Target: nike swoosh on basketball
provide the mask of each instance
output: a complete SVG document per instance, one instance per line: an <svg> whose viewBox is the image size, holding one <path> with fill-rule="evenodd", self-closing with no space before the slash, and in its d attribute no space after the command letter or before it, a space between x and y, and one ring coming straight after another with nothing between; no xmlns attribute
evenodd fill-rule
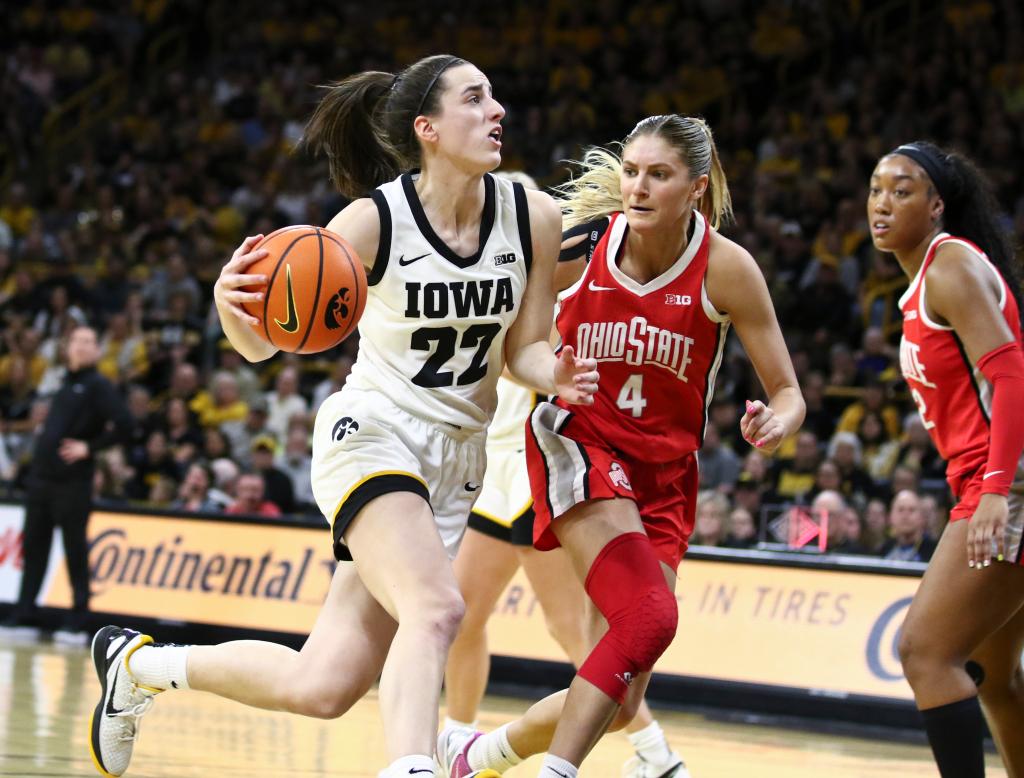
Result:
<svg viewBox="0 0 1024 778"><path fill-rule="evenodd" d="M615 291L615 287L607 287L596 285L594 281L590 281L588 287L589 290L594 292L601 291Z"/></svg>
<svg viewBox="0 0 1024 778"><path fill-rule="evenodd" d="M407 774L412 774L427 773L433 774L435 772L431 769L411 768Z"/></svg>
<svg viewBox="0 0 1024 778"><path fill-rule="evenodd" d="M998 471L994 471L984 474L983 476L983 480L989 479L988 478L999 474L1004 472L1004 470L996 470Z"/></svg>
<svg viewBox="0 0 1024 778"><path fill-rule="evenodd" d="M471 482L467 482L463 485L466 492L472 492L478 490L481 486L477 483Z"/></svg>
<svg viewBox="0 0 1024 778"><path fill-rule="evenodd" d="M398 261L399 266L406 266L411 264L425 257L429 256L429 252L406 260L403 254Z"/></svg>
<svg viewBox="0 0 1024 778"><path fill-rule="evenodd" d="M287 321L283 322L275 318L275 323L285 332L290 334L296 332L299 326L294 296L292 277L289 263L286 267Z"/></svg>

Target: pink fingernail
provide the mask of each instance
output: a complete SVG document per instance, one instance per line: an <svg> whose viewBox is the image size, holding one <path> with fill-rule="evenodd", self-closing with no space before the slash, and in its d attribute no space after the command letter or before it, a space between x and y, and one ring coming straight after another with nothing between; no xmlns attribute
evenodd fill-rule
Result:
<svg viewBox="0 0 1024 778"><path fill-rule="evenodd" d="M749 413L753 412L754 407L752 402L748 400L746 402L746 412Z"/></svg>
<svg viewBox="0 0 1024 778"><path fill-rule="evenodd" d="M758 441L755 443L755 447L760 448L763 446L764 442L765 441Z"/></svg>

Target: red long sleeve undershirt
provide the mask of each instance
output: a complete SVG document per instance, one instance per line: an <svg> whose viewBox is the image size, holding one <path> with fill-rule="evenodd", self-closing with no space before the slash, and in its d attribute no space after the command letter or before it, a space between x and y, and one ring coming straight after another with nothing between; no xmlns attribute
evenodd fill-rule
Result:
<svg viewBox="0 0 1024 778"><path fill-rule="evenodd" d="M1017 470L1019 458L1024 447L1024 414L1019 403L1024 396L1024 356L1018 342L1014 341L997 347L980 358L977 365L992 387L989 452L983 478L982 493L1007 495Z"/></svg>

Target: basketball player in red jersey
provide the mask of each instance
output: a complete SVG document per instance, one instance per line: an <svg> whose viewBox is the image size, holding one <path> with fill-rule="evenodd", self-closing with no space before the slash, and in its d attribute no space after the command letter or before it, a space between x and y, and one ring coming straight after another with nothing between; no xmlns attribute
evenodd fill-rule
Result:
<svg viewBox="0 0 1024 778"><path fill-rule="evenodd" d="M708 126L698 119L669 115L643 119L624 141L621 159L606 150L591 150L584 158L582 175L564 188L569 225L584 225L575 241L590 258L578 282L563 293L556 323L563 343L598 361L601 378L593 406L573 410L559 401L537 405L528 425L527 452L536 513L534 539L536 548L564 547L594 606L608 624L569 688L534 705L522 718L491 733L441 737L437 754L447 777L457 778L483 766L502 771L531 754L548 751L540 775L544 778L574 778L582 761L606 730L620 728L634 717L655 663L676 635L677 611L674 590L677 569L693 526L698 479L696 458L707 419L706 415L729 324L734 324L765 388L770 403L749 402L740 426L746 440L771 453L803 421L804 405L761 272L749 253L714 230L729 211L729 193Z"/></svg>
<svg viewBox="0 0 1024 778"><path fill-rule="evenodd" d="M947 464L947 481L958 500L903 625L899 651L942 776L969 778L984 775L982 704L1009 774L1024 775L1024 690L1020 659L1024 642L1024 571L1020 570L1021 534L1024 517L1019 460L1024 442L1024 418L1016 404L1024 394L1024 360L1021 355L1020 294L1014 250L998 223L998 206L985 179L969 160L925 142L902 145L880 160L871 176L867 212L875 248L893 253L912 283L900 302L904 318L900 365L926 428Z"/></svg>

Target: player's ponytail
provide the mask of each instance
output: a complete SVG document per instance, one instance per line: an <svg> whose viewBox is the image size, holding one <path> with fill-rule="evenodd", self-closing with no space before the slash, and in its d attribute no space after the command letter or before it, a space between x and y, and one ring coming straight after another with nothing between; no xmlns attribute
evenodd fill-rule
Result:
<svg viewBox="0 0 1024 778"><path fill-rule="evenodd" d="M416 116L434 114L439 109L443 73L448 69L466 62L452 55L434 55L420 60L397 75L379 71L365 71L325 87L326 93L316 108L305 129L304 144L316 152L323 152L328 157L331 179L342 193L349 197L364 197L369 191L419 164L421 157L420 146L412 126Z"/></svg>
<svg viewBox="0 0 1024 778"><path fill-rule="evenodd" d="M563 213L563 228L568 229L574 226L596 220L623 209L620 179L622 165L620 157L608 149L593 146L586 151L581 161L571 163L580 171L566 183L554 188L561 197L560 202Z"/></svg>
<svg viewBox="0 0 1024 778"><path fill-rule="evenodd" d="M711 163L708 186L698 205L702 213L716 230L723 224L730 222L733 216L731 196L726 178L710 128L703 120L695 119L704 127L711 153Z"/></svg>
<svg viewBox="0 0 1024 778"><path fill-rule="evenodd" d="M1024 309L1021 305L1021 269L1010 235L1001 222L1001 209L990 182L970 159L956 152L944 154L949 191L944 199L943 228L952 235L968 239L982 249L1006 281L1018 305L1018 309L1024 319Z"/></svg>

